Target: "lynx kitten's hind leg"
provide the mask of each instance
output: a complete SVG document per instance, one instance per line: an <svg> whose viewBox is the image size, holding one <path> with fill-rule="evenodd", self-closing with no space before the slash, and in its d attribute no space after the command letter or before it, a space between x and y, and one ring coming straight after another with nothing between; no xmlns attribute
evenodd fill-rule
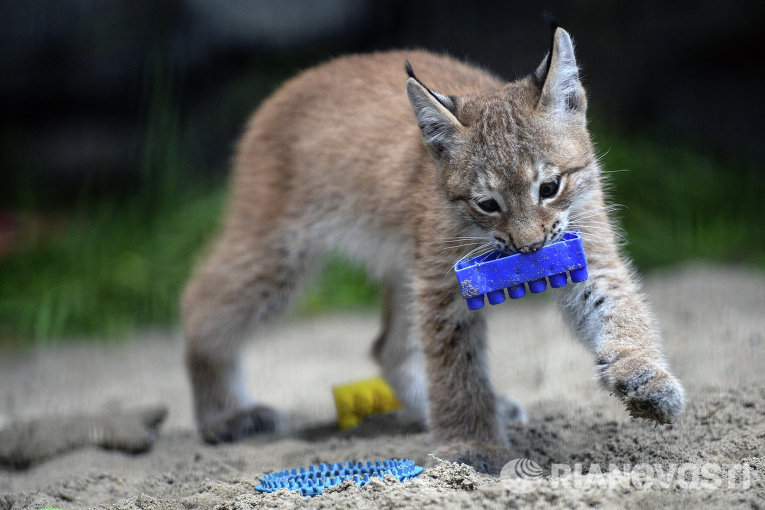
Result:
<svg viewBox="0 0 765 510"><path fill-rule="evenodd" d="M279 431L285 427L283 415L271 408L257 404L246 389L241 363L241 344L249 330L277 316L283 311L307 270L307 252L297 247L293 236L290 243L284 242L285 236L259 235L251 229L230 227L218 242L209 258L186 289L183 301L183 323L186 341L186 363L192 387L196 422L202 436L207 442L233 441L255 433Z"/></svg>
<svg viewBox="0 0 765 510"><path fill-rule="evenodd" d="M381 331L373 346L373 355L380 366L387 381L394 390L398 399L404 407L406 416L415 420L425 426L427 421L427 393L424 364L419 336L413 327L411 290L407 282L392 278L383 286L383 323Z"/></svg>
<svg viewBox="0 0 765 510"><path fill-rule="evenodd" d="M521 423L528 423L528 418L520 402L514 398L499 394L497 397L497 412L500 417L501 418L507 421L517 421Z"/></svg>

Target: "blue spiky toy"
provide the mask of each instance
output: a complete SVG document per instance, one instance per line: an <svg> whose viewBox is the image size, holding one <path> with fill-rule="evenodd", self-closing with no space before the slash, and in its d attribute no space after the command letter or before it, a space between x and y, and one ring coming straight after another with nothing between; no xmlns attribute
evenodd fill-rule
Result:
<svg viewBox="0 0 765 510"><path fill-rule="evenodd" d="M371 462L323 463L306 467L287 469L265 475L261 478L261 483L254 488L261 492L273 492L283 488L301 491L302 495L312 497L318 495L326 488L338 485L351 478L357 485L362 486L369 482L371 476L383 478L389 473L402 482L417 476L423 471L422 467L415 464L411 459L388 459Z"/></svg>
<svg viewBox="0 0 765 510"><path fill-rule="evenodd" d="M558 288L567 284L567 272L574 284L588 279L587 266L581 235L578 230L564 234L563 239L544 247L534 253L519 253L507 255L497 251L459 261L454 267L462 294L470 311L484 307L484 293L490 304L495 305L504 302L506 298L505 289L512 300L526 296L526 283L531 294L546 291L548 279L551 287Z"/></svg>

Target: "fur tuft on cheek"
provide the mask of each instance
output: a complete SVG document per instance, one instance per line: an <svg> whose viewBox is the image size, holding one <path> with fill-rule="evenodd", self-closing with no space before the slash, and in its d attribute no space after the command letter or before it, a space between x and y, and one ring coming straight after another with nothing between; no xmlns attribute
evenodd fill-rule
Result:
<svg viewBox="0 0 765 510"><path fill-rule="evenodd" d="M590 201L596 189L599 189L598 182L598 177L599 171L597 169L577 174L572 180L569 186L574 186L570 205L567 210L572 213L577 213L585 209L587 205Z"/></svg>

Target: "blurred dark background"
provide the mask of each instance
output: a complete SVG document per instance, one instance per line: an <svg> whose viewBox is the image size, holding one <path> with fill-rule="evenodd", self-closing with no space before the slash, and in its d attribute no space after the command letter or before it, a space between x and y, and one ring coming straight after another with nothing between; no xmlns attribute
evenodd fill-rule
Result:
<svg viewBox="0 0 765 510"><path fill-rule="evenodd" d="M631 242L626 247L641 268L650 268L696 258L765 267L762 221L763 180L758 169L765 159L765 105L761 72L765 2L648 1L530 2L508 1L434 2L331 0L299 1L115 0L45 1L0 2L0 169L0 338L48 338L64 335L103 335L145 325L173 323L178 292L198 252L215 230L225 194L224 182L234 141L250 112L288 76L335 55L401 47L425 48L467 59L511 80L531 72L547 51L550 36L543 13L550 13L572 34L589 99L593 134L614 182L614 199L627 206L620 219ZM356 273L340 288L320 283L302 306L305 310L374 302L375 289ZM346 274L343 263L333 259L328 270Z"/></svg>

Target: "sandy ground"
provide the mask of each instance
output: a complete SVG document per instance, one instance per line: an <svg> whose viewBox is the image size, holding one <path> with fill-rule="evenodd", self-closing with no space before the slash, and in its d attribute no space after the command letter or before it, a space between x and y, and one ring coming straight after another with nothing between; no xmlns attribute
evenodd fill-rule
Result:
<svg viewBox="0 0 765 510"><path fill-rule="evenodd" d="M271 508L297 506L320 507L569 507L765 507L765 275L738 268L691 266L650 276L645 285L663 330L667 358L687 389L689 406L676 425L661 427L629 419L616 399L596 386L591 358L567 331L548 295L501 305L489 311L492 378L498 391L521 400L529 416L528 424L507 423L518 456L540 465L543 477L528 481L478 474L469 467L433 461L427 434L391 416L378 417L349 432L336 431L331 386L378 374L368 352L379 323L374 315L328 316L309 320L288 318L249 344L246 355L251 386L264 402L288 411L293 431L282 437L260 437L237 444L214 447L203 444L193 431L189 392L181 361L181 344L177 334L152 334L111 345L77 344L0 357L0 429L28 419L37 420L38 444L45 445L44 435L74 424L70 417L99 412L119 422L121 413L160 403L170 411L150 452L133 454L91 446L79 447L21 470L0 466L0 508ZM379 481L360 488L347 483L311 500L286 491L265 495L252 489L264 472L319 462L404 457L435 465L410 482Z"/></svg>

